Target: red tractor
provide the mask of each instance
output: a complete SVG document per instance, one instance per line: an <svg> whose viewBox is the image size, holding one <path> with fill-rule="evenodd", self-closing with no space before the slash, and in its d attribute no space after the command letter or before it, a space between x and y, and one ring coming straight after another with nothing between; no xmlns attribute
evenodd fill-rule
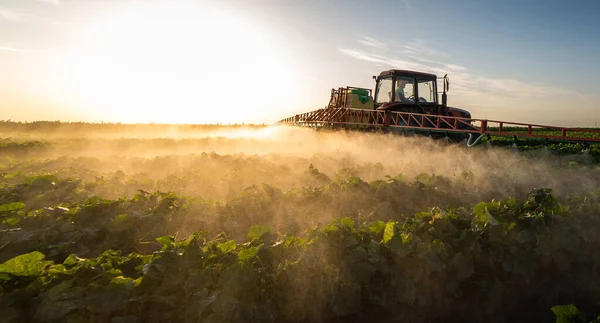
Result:
<svg viewBox="0 0 600 323"><path fill-rule="evenodd" d="M454 117L471 119L471 113L462 109L447 106L447 92L449 88L449 80L446 74L443 78L443 90L440 103L438 90L437 75L414 71L393 69L384 71L377 76L373 76L376 82L374 96L371 89L351 87L332 89L330 101L327 108L345 108L397 112ZM375 124L382 124L383 120L374 118L370 123ZM467 124L458 124L461 129L472 128ZM416 120L412 119L407 125L415 125ZM412 129L411 133L420 133L421 131ZM440 137L439 133L434 137ZM465 137L461 135L459 139Z"/></svg>
<svg viewBox="0 0 600 323"><path fill-rule="evenodd" d="M379 76L372 77L376 80L376 87L374 99L374 109L381 110L436 115L450 116L466 118L471 118L471 113L462 109L447 106L447 92L449 88L449 81L446 74L443 79L443 92L440 104L439 99L436 75L412 71L394 69L381 72Z"/></svg>

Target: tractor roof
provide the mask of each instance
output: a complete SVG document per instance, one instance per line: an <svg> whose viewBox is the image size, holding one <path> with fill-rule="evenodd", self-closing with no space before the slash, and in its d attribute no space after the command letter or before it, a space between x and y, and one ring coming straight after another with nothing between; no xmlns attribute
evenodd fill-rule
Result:
<svg viewBox="0 0 600 323"><path fill-rule="evenodd" d="M406 70L393 69L389 70L383 71L380 73L380 77L384 76L393 75L402 75L419 76L423 76L429 78L437 78L437 76L433 74L425 73L416 71Z"/></svg>

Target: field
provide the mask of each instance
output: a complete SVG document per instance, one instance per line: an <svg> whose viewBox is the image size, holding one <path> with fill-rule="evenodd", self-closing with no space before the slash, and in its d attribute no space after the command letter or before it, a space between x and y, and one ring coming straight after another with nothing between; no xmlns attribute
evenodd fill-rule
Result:
<svg viewBox="0 0 600 323"><path fill-rule="evenodd" d="M190 126L0 122L0 322L539 322L592 322L600 312L600 149L593 145L583 152L583 145L544 145L529 143L514 147L500 138L491 138L472 148L389 134L314 131L306 129L244 125L234 126Z"/></svg>

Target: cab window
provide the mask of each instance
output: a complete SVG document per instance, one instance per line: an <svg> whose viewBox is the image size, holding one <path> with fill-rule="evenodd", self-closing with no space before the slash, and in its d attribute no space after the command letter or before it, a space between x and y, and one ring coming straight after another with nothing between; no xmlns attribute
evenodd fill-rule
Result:
<svg viewBox="0 0 600 323"><path fill-rule="evenodd" d="M387 78L385 79L381 79L378 83L377 93L375 102L380 104L385 103L387 103L391 101L392 88L392 80L391 78Z"/></svg>
<svg viewBox="0 0 600 323"><path fill-rule="evenodd" d="M433 80L418 80L417 83L418 88L419 102L424 103L434 103L436 100L436 91L435 86Z"/></svg>
<svg viewBox="0 0 600 323"><path fill-rule="evenodd" d="M414 90L414 80L409 77L403 77L399 76L396 78L395 97L395 102L408 103L415 103Z"/></svg>

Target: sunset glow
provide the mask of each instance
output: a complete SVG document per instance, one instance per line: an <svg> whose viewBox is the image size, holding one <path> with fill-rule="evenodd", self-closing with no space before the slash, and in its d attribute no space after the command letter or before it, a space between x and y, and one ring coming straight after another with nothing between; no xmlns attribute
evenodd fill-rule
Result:
<svg viewBox="0 0 600 323"><path fill-rule="evenodd" d="M599 71L600 42L594 33L597 28L598 4L575 6L557 2L551 4L489 3L458 0L452 6L443 1L384 1L376 5L362 1L325 1L217 0L1 0L0 8L0 114L2 119L23 121L46 120L137 123L274 123L284 118L327 106L332 88L351 86L374 88L372 76L388 69L407 69L449 77L451 85L448 100L449 105L471 111L474 118L480 118L570 126L595 126L600 95L595 86L595 76Z"/></svg>
<svg viewBox="0 0 600 323"><path fill-rule="evenodd" d="M166 3L122 7L117 15L101 18L99 22L80 32L77 44L61 64L67 69L65 84L76 94L79 104L93 108L96 118L104 117L125 122L207 123L216 122L234 122L242 117L252 122L258 122L257 116L277 108L277 104L293 95L292 89L289 85L294 75L293 67L276 46L269 41L269 35L258 24L216 6L202 8L192 5L175 5Z"/></svg>

